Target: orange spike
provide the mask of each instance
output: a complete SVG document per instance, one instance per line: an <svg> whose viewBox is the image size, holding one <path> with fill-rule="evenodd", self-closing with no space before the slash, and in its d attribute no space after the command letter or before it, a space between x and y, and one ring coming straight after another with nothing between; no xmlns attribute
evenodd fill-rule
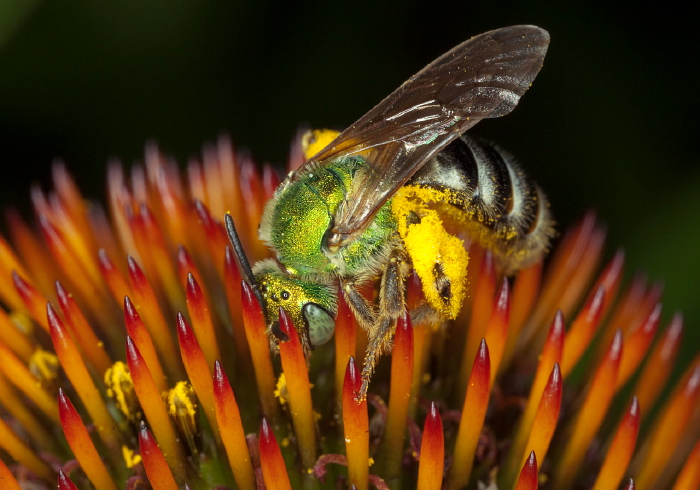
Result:
<svg viewBox="0 0 700 490"><path fill-rule="evenodd" d="M359 490L367 490L369 474L369 425L367 403L365 399L358 402L356 397L360 391L362 383L361 374L352 355L348 362L343 387L343 421L345 448L347 458L349 483Z"/></svg>
<svg viewBox="0 0 700 490"><path fill-rule="evenodd" d="M181 243L178 247L178 254L177 258L178 264L178 275L181 287L186 291L187 287L188 275L191 273L199 288L206 304L216 304L211 300L211 296L207 290L205 277L202 273L199 267L188 250ZM206 261L202 266L208 271L214 266ZM218 269L221 264L217 264ZM197 239L202 238L198 236ZM195 247L198 252L200 251Z"/></svg>
<svg viewBox="0 0 700 490"><path fill-rule="evenodd" d="M130 296L124 296L124 312L126 328L127 333L131 338L138 348L146 363L160 392L167 391L168 387L167 378L164 373L163 369L153 344L152 338L145 326L129 297Z"/></svg>
<svg viewBox="0 0 700 490"><path fill-rule="evenodd" d="M191 272L187 275L186 296L187 307L198 342L206 359L207 366L213 366L215 360L221 358L213 322L205 296L197 281L195 280L194 276Z"/></svg>
<svg viewBox="0 0 700 490"><path fill-rule="evenodd" d="M75 231L58 228L45 214L41 213L39 217L39 226L44 240L57 263L65 274L71 278L71 282L86 297L95 296L95 279L97 279L97 271L87 250L81 249L82 244L76 243ZM70 235L75 238L71 244Z"/></svg>
<svg viewBox="0 0 700 490"><path fill-rule="evenodd" d="M538 490L538 468L535 450L530 452L523 466L515 488L515 490Z"/></svg>
<svg viewBox="0 0 700 490"><path fill-rule="evenodd" d="M86 202L79 190L74 180L63 162L58 161L53 163L51 168L52 178L56 193L63 207L71 218L77 229L78 234L87 237L92 237L92 230L89 222L87 218L87 209Z"/></svg>
<svg viewBox="0 0 700 490"><path fill-rule="evenodd" d="M118 490L116 485L93 443L80 416L62 389L59 389L58 402L61 424L68 443L82 469L96 488L110 490Z"/></svg>
<svg viewBox="0 0 700 490"><path fill-rule="evenodd" d="M261 425L259 436L259 446L260 460L264 483L267 488L282 490L291 490L291 485L283 457L271 427L269 425L266 418L263 418Z"/></svg>
<svg viewBox="0 0 700 490"><path fill-rule="evenodd" d="M228 244L225 248L224 273L224 288L226 295L230 321L232 326L232 330L237 372L244 374L250 374L252 365L251 352L249 348L243 321L241 284L242 280L240 272L237 267L233 252Z"/></svg>
<svg viewBox="0 0 700 490"><path fill-rule="evenodd" d="M124 296L131 294L131 289L125 278L110 259L105 249L101 248L97 253L98 259L100 266L100 272L102 272L102 277L112 293L112 296L117 303L121 303L124 299Z"/></svg>
<svg viewBox="0 0 700 490"><path fill-rule="evenodd" d="M254 490L256 486L255 477L237 402L227 376L218 359L215 364L214 375L214 403L217 422L221 436L236 483L242 490Z"/></svg>
<svg viewBox="0 0 700 490"><path fill-rule="evenodd" d="M430 374L427 367L430 359L430 351L432 347L433 332L431 325L421 324L413 327L414 361L413 377L411 385L411 391L409 403L409 415L414 416L416 410L421 388L429 379Z"/></svg>
<svg viewBox="0 0 700 490"><path fill-rule="evenodd" d="M51 305L47 304L46 308L51 337L55 352L65 373L88 412L96 428L101 439L113 454L118 454L120 445L116 438L117 430L116 424L110 415L98 389L95 385L85 364L73 340L60 319Z"/></svg>
<svg viewBox="0 0 700 490"><path fill-rule="evenodd" d="M599 349L601 353L604 345L611 339L614 333L617 328L621 329L626 336L631 329L636 328L646 320L659 302L663 288L660 283L655 283L647 288L645 278L637 277L629 287L629 291L623 300L620 302L608 321L602 337L602 342Z"/></svg>
<svg viewBox="0 0 700 490"><path fill-rule="evenodd" d="M248 236L253 237L257 236L257 230L261 217L265 198L262 186L260 173L250 158L240 159L240 188L243 200L246 204L243 208L247 215L248 231ZM253 257L256 259L263 257L267 252L263 243L258 240L252 241Z"/></svg>
<svg viewBox="0 0 700 490"><path fill-rule="evenodd" d="M496 286L496 273L493 256L490 251L486 251L480 265L479 272L475 285L472 286L473 298L471 314L461 369L461 385L463 392L466 388L466 382L481 340L485 335L486 328L494 309Z"/></svg>
<svg viewBox="0 0 700 490"><path fill-rule="evenodd" d="M189 379L196 393L211 427L215 438L220 441L220 435L217 426L214 405L213 394L212 373L208 363L193 331L183 316L179 312L177 315L177 333L182 359Z"/></svg>
<svg viewBox="0 0 700 490"><path fill-rule="evenodd" d="M124 297L131 294L131 290L125 278L110 259L107 253L103 248L98 251L98 256L100 268L103 278L110 290L115 301L120 305L123 301Z"/></svg>
<svg viewBox="0 0 700 490"><path fill-rule="evenodd" d="M187 282L188 273L192 273L197 281L203 283L203 279L199 271L190 254L182 244L178 244L178 251L177 259L178 265L178 276L181 286L186 290Z"/></svg>
<svg viewBox="0 0 700 490"><path fill-rule="evenodd" d="M558 310L550 327L548 336L541 354L526 406L518 426L516 435L513 440L504 468L500 473L499 479L504 488L511 488L518 471L521 469L522 455L527 454L527 450L532 448L527 446L527 442L533 431L533 424L546 387L552 374L553 367L560 362L564 346L564 336L565 330L563 314Z"/></svg>
<svg viewBox="0 0 700 490"><path fill-rule="evenodd" d="M606 293L601 306L601 318L603 318L608 314L613 302L617 296L622 279L622 275L624 267L625 255L623 249L618 249L612 258L600 274L596 282L590 290L586 303L591 302L593 298L598 292L599 288L603 287Z"/></svg>
<svg viewBox="0 0 700 490"><path fill-rule="evenodd" d="M79 344L83 353L96 370L100 376L112 365L112 361L105 351L103 342L99 340L94 331L77 305L71 294L64 289L60 282L57 281L55 285L59 306L66 321L71 328L71 332L75 334L76 340Z"/></svg>
<svg viewBox="0 0 700 490"><path fill-rule="evenodd" d="M213 218L206 206L199 201L195 201L195 209L204 232L205 242L208 248L209 254L212 258L212 262L215 266L219 277L223 277L223 272L222 267L223 263L221 259L222 253L228 244L228 238L221 222ZM245 243L247 236L240 237ZM223 216L223 213L215 215L218 216Z"/></svg>
<svg viewBox="0 0 700 490"><path fill-rule="evenodd" d="M148 367L131 337L127 336L126 343L126 352L127 362L132 379L135 391L145 416L149 423L164 453L165 459L177 478L183 480L185 471L185 460L177 434L173 426L158 388L155 383Z"/></svg>
<svg viewBox="0 0 700 490"><path fill-rule="evenodd" d="M499 369L505 346L508 334L510 310L510 299L509 284L507 279L503 279L502 285L496 298L490 318L487 325L484 338L489 348L491 363L491 379L490 384L492 387Z"/></svg>
<svg viewBox="0 0 700 490"><path fill-rule="evenodd" d="M414 367L413 330L409 315L405 312L398 320L394 338L391 360L391 380L388 409L382 451L385 457L384 465L386 480L395 480L399 478L401 473L401 466L404 450L404 442L406 430L406 422L409 406Z"/></svg>
<svg viewBox="0 0 700 490"><path fill-rule="evenodd" d="M59 471L58 484L58 490L79 490L70 479L68 476L63 473L63 471Z"/></svg>
<svg viewBox="0 0 700 490"><path fill-rule="evenodd" d="M107 187L108 201L117 235L125 252L132 254L136 253L136 249L127 216L127 210L133 208L133 200L130 192L126 185L124 171L120 163L115 161L108 163L107 176ZM121 302L121 298L117 301Z"/></svg>
<svg viewBox="0 0 700 490"><path fill-rule="evenodd" d="M440 415L434 402L432 402L424 423L420 452L420 456L417 487L418 490L424 490L437 489L441 487L443 477L444 457L444 439L442 422Z"/></svg>
<svg viewBox="0 0 700 490"><path fill-rule="evenodd" d="M59 421L58 410L55 399L50 395L46 391L31 373L24 362L23 362L6 346L0 342L0 372L38 407L42 413L55 422Z"/></svg>
<svg viewBox="0 0 700 490"><path fill-rule="evenodd" d="M675 448L686 431L688 422L700 402L700 355L698 355L686 371L682 379L677 385L662 412L656 421L647 442L649 449L643 457L636 483L639 488L643 490L653 487L656 480L673 454L669 448Z"/></svg>
<svg viewBox="0 0 700 490"><path fill-rule="evenodd" d="M63 471L59 471L58 482L58 490L79 490L67 475Z"/></svg>
<svg viewBox="0 0 700 490"><path fill-rule="evenodd" d="M340 413L342 405L343 382L347 365L348 359L355 354L357 322L346 301L341 287L339 288L338 295L338 309L336 317L336 327L334 336L335 346L335 382L336 404Z"/></svg>
<svg viewBox="0 0 700 490"><path fill-rule="evenodd" d="M47 482L51 482L55 481L55 472L43 461L36 454L6 423L3 418L0 418L0 449L11 456L17 462L38 477Z"/></svg>
<svg viewBox="0 0 700 490"><path fill-rule="evenodd" d="M4 344L8 347L19 357L26 363L28 362L35 349L33 342L28 338L26 334L19 329L7 314L4 309L0 308L0 343Z"/></svg>
<svg viewBox="0 0 700 490"><path fill-rule="evenodd" d="M178 486L158 444L146 426L142 421L139 432L139 447L144 467L147 477L153 488L167 490L178 490Z"/></svg>
<svg viewBox="0 0 700 490"><path fill-rule="evenodd" d="M462 415L454 451L453 463L448 477L446 489L456 489L465 487L468 483L474 461L474 457L485 416L489 398L490 374L490 360L489 351L486 343L483 338L474 361L462 410Z"/></svg>
<svg viewBox="0 0 700 490"><path fill-rule="evenodd" d="M522 346L528 344L536 333L539 327L548 321L559 307L559 299L569 280L575 273L576 269L581 261L596 225L595 213L589 211L580 222L566 233L549 260L549 264L542 285L541 292L534 310L523 330L518 345Z"/></svg>
<svg viewBox="0 0 700 490"><path fill-rule="evenodd" d="M661 305L657 304L648 317L643 323L625 334L625 349L620 366L617 379L617 385L618 389L622 387L632 374L637 371L639 365L647 354L649 348L655 336L660 319L661 311Z"/></svg>
<svg viewBox="0 0 700 490"><path fill-rule="evenodd" d="M132 299L156 347L161 359L165 364L168 373L176 378L183 378L184 374L176 357L171 354L176 351L174 341L153 290L142 270L131 256L127 256L128 271L132 292Z"/></svg>
<svg viewBox="0 0 700 490"><path fill-rule="evenodd" d="M274 420L278 419L279 408L274 395L275 389L275 378L269 351L269 344L263 312L249 285L242 280L242 304L243 318L247 340L250 350L263 413L265 417Z"/></svg>
<svg viewBox="0 0 700 490"><path fill-rule="evenodd" d="M190 210L185 200L183 186L177 169L166 165L162 158L150 159L147 152L146 164L149 168L156 192L151 193L157 201L155 208L159 210L159 218L166 226L166 234L172 243L189 243L191 235L188 225L188 219L190 215Z"/></svg>
<svg viewBox="0 0 700 490"><path fill-rule="evenodd" d="M607 322L609 329L613 329L620 325L627 325L631 317L635 315L642 305L643 299L647 290L646 278L642 274L637 274L630 283L619 301L618 301Z"/></svg>
<svg viewBox="0 0 700 490"><path fill-rule="evenodd" d="M289 396L290 412L295 433L297 437L297 444L301 457L302 465L307 469L313 468L316 458L315 423L306 361L302 346L290 316L284 309L280 308L279 313L280 328L289 340L279 343L280 358Z"/></svg>
<svg viewBox="0 0 700 490"><path fill-rule="evenodd" d="M273 197L275 191L281 182L278 174L272 166L266 163L263 167L262 183L263 191L263 204L265 203Z"/></svg>
<svg viewBox="0 0 700 490"><path fill-rule="evenodd" d="M12 280L16 290L25 305L26 309L35 321L48 333L49 329L45 313L45 306L48 301L38 290L15 271L13 270L11 274Z"/></svg>
<svg viewBox="0 0 700 490"><path fill-rule="evenodd" d="M629 407L618 427L613 440L608 450L604 461L598 476L593 490L613 490L618 488L626 471L633 454L635 447L640 424L640 413L639 404L636 397L634 397Z"/></svg>
<svg viewBox="0 0 700 490"><path fill-rule="evenodd" d="M511 307L510 324L506 345L500 370L502 372L509 367L514 354L520 332L536 304L539 292L542 275L543 261L539 261L534 264L520 271L515 279L513 290Z"/></svg>
<svg viewBox="0 0 700 490"><path fill-rule="evenodd" d="M60 270L48 251L45 245L34 231L25 221L17 210L10 209L6 211L6 217L14 248L20 255L23 262L27 264L28 271L23 268L14 255L6 257L9 251L4 248L8 246L0 235L0 271L3 277L9 277L9 270L17 270L22 277L32 277L36 279L39 289L43 291L50 291L53 285L53 281L60 275ZM0 284L0 297L13 309L21 308L21 301L10 284L3 281ZM7 286L12 293L11 297L7 297L4 291ZM4 262L7 262L7 274L5 271Z"/></svg>
<svg viewBox="0 0 700 490"><path fill-rule="evenodd" d="M555 474L555 489L569 489L577 474L572 468L579 468L587 450L607 412L609 406L616 389L616 380L622 354L623 337L622 332L618 330L607 352L606 356L598 367L589 388L584 402L576 416L571 436L567 439L567 444L562 457L558 464Z"/></svg>
<svg viewBox="0 0 700 490"><path fill-rule="evenodd" d="M688 457L674 485L673 490L692 490L700 488L700 440L699 440Z"/></svg>
<svg viewBox="0 0 700 490"><path fill-rule="evenodd" d="M547 454L550 443L558 421L562 399L562 378L559 365L555 364L539 404L532 428L526 447L538 454L543 461ZM525 463L527 457L525 454L520 463Z"/></svg>
<svg viewBox="0 0 700 490"><path fill-rule="evenodd" d="M656 343L644 367L633 392L637 394L640 406L645 407L645 412L650 412L654 406L660 392L665 385L672 370L681 341L683 328L683 314L677 313L672 319L659 342Z"/></svg>
<svg viewBox="0 0 700 490"><path fill-rule="evenodd" d="M203 158L204 182L206 188L206 192L208 199L207 206L212 210L212 214L218 216L222 216L226 210L224 203L225 198L222 191L221 180L221 175L217 152L210 147L203 150Z"/></svg>
<svg viewBox="0 0 700 490"><path fill-rule="evenodd" d="M142 257L150 257L151 266L146 268L149 272L148 276L156 288L159 286L163 288L171 306L176 309L180 307L184 301L182 290L177 279L177 274L172 262L169 248L161 228L147 204L142 204L139 211L143 229L141 233L135 234L136 245ZM149 260L144 260L144 265L148 264Z"/></svg>
<svg viewBox="0 0 700 490"><path fill-rule="evenodd" d="M573 316L574 308L579 304L589 285L594 272L599 264L605 240L606 231L600 227L596 227L592 232L581 258L570 278L565 284L566 286L557 303L559 308L564 313L565 317L569 317Z"/></svg>
<svg viewBox="0 0 700 490"><path fill-rule="evenodd" d="M20 424L31 440L40 441L44 441L49 447L53 443L45 438L46 432L46 428L39 420L32 410L28 410L26 398L22 397L6 378L4 374L0 370L0 398L4 410Z"/></svg>
<svg viewBox="0 0 700 490"><path fill-rule="evenodd" d="M241 199L241 195L238 163L234 151L232 143L229 138L225 136L221 136L218 140L215 148L216 156L218 160L219 171L222 179L222 187L225 205L227 209L243 208L244 204Z"/></svg>
<svg viewBox="0 0 700 490"><path fill-rule="evenodd" d="M607 297L604 287L600 286L589 298L573 322L567 333L562 358L562 375L566 378L588 347L600 322L602 310Z"/></svg>
<svg viewBox="0 0 700 490"><path fill-rule="evenodd" d="M17 271L20 275L25 276L29 274L27 272L12 248L2 235L0 235L0 266L4 272L3 277L7 277L7 273L11 271Z"/></svg>
<svg viewBox="0 0 700 490"><path fill-rule="evenodd" d="M15 477L2 459L0 459L0 481L6 490L22 490L16 480Z"/></svg>
<svg viewBox="0 0 700 490"><path fill-rule="evenodd" d="M198 161L190 161L187 166L187 181L189 189L189 193L193 201L208 202L201 165Z"/></svg>

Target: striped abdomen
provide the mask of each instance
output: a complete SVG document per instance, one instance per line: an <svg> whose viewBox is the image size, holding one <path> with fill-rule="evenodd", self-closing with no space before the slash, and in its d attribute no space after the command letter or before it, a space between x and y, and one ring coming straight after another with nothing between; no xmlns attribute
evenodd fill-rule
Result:
<svg viewBox="0 0 700 490"><path fill-rule="evenodd" d="M510 154L494 145L464 135L452 143L416 173L407 184L453 189L456 197L449 202L453 211L457 210L458 223L463 224L470 238L492 251L507 273L511 273L538 260L546 250L554 232L547 199L537 185L527 177L521 167Z"/></svg>

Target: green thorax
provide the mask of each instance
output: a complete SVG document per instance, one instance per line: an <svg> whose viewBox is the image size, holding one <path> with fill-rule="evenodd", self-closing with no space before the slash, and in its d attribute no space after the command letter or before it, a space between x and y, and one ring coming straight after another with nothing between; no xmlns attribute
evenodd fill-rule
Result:
<svg viewBox="0 0 700 490"><path fill-rule="evenodd" d="M385 204L377 214L371 224L358 239L333 256L323 251L324 236L331 225L337 206L352 192L354 175L363 168L364 162L361 158L354 157L337 161L304 176L298 181L281 190L265 211L260 237L277 252L277 258L291 274L318 272L333 272L343 275L351 275L363 272L376 262L376 258L388 244L388 239L396 230L396 225L389 206Z"/></svg>

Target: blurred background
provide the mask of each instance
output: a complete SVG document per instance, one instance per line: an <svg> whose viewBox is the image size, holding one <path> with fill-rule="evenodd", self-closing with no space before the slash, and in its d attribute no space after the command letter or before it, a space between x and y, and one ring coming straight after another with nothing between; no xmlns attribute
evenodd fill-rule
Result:
<svg viewBox="0 0 700 490"><path fill-rule="evenodd" d="M183 163L224 131L241 147L248 148L257 161L284 165L291 140L300 124L341 129L353 122L416 71L458 43L487 30L523 22L547 28L553 39L543 70L517 109L507 117L481 122L472 133L494 140L515 154L548 194L561 231L592 207L609 226L608 257L619 245L626 249L629 273L644 269L651 278L665 280L665 320L678 308L686 312L685 359L697 353L700 340L700 101L698 86L700 47L691 10L669 0L652 8L612 2L489 1L485 0L411 2L406 0L338 2L218 2L201 0L103 1L1 0L0 11L0 209L12 205L29 214L29 187L36 182L48 187L52 160L63 159L88 197L103 200L106 162L114 156L129 164L140 159L146 140L156 140L163 151Z"/></svg>

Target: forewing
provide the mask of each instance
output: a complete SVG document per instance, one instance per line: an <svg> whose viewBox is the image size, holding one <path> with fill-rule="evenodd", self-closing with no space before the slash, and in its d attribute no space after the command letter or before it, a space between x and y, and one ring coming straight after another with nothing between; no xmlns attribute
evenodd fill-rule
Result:
<svg viewBox="0 0 700 490"><path fill-rule="evenodd" d="M535 26L513 26L492 31L476 36L452 49L412 77L355 123L301 168L295 179L331 161L362 152L369 164L356 180L345 201L336 212L332 233L328 240L338 245L347 244L361 234L379 209L422 165L481 119L505 115L514 108L541 68L549 41L548 32Z"/></svg>

